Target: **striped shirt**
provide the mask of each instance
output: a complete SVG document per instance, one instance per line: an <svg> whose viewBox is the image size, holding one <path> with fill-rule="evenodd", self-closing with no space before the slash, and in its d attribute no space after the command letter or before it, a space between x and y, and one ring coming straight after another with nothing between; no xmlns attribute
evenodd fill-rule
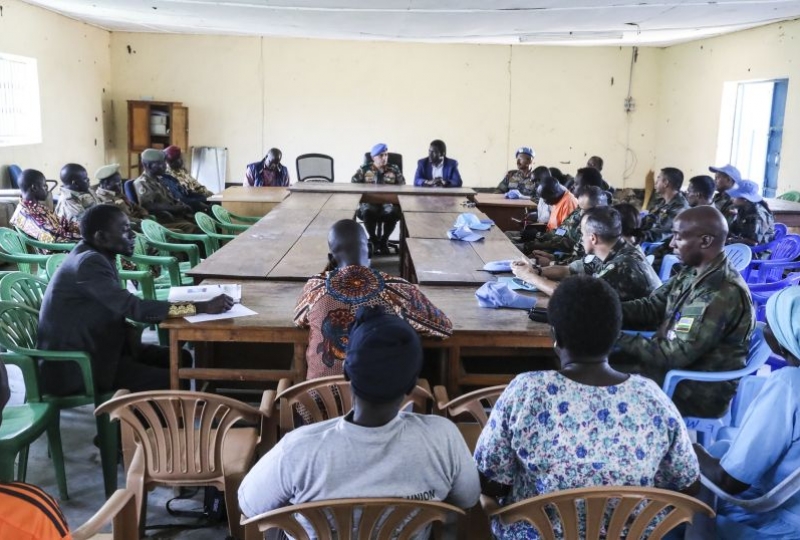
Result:
<svg viewBox="0 0 800 540"><path fill-rule="evenodd" d="M54 499L40 488L36 486L19 482L0 483L0 539L29 540L71 540L72 536L69 532L67 523L60 509Z"/></svg>

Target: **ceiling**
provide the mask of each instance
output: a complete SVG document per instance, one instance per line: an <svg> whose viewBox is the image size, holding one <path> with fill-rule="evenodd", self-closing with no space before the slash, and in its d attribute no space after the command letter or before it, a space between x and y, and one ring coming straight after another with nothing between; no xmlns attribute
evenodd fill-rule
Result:
<svg viewBox="0 0 800 540"><path fill-rule="evenodd" d="M455 43L583 45L640 45L663 46L745 29L784 20L800 18L800 0L482 0L125 0L24 0L27 2L112 31L245 35L284 37Z"/></svg>

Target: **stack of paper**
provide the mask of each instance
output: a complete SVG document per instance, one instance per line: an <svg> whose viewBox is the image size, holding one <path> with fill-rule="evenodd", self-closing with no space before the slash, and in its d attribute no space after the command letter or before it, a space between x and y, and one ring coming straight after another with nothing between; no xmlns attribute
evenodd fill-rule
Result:
<svg viewBox="0 0 800 540"><path fill-rule="evenodd" d="M224 293L234 299L235 304L241 302L241 284L216 284L214 285L201 285L191 286L171 287L168 298L168 302L200 302L210 300Z"/></svg>

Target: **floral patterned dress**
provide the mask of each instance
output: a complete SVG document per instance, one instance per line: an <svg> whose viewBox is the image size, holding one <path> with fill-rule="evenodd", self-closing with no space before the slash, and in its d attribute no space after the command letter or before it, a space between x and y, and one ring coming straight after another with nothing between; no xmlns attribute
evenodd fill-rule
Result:
<svg viewBox="0 0 800 540"><path fill-rule="evenodd" d="M685 427L677 410L668 397L650 380L634 375L621 384L601 387L578 383L555 371L522 373L512 381L498 400L478 441L474 455L479 471L489 480L511 486L511 493L499 503L504 506L535 496L559 490L604 485L652 486L683 491L699 477L699 466ZM505 527L496 519L491 527L496 539L539 539L536 529L522 521Z"/></svg>

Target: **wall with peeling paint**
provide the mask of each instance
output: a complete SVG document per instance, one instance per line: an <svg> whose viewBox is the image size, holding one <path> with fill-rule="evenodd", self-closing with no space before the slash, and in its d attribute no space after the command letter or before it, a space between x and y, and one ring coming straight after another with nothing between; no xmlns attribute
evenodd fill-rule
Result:
<svg viewBox="0 0 800 540"><path fill-rule="evenodd" d="M18 164L24 168L38 168L49 178L57 179L61 167L68 162L76 162L85 166L92 176L96 169L104 164L106 140L113 135L110 123L110 93L111 73L109 49L110 34L106 31L15 0L2 0L2 15L0 19L0 52L36 58L38 62L42 127L42 144L7 147L0 147L0 165ZM6 188L8 180L3 170L0 179Z"/></svg>
<svg viewBox="0 0 800 540"><path fill-rule="evenodd" d="M657 136L657 162L659 166L675 165L683 168L687 176L708 173L708 167L715 160L724 82L789 78L782 148L782 158L778 181L778 193L800 189L800 155L795 151L800 145L800 37L800 21L792 21L671 47L664 50L661 73L660 108Z"/></svg>
<svg viewBox="0 0 800 540"><path fill-rule="evenodd" d="M247 163L258 160L269 147L279 146L294 177L294 157L307 151L334 155L337 181L348 181L371 145L380 140L404 155L405 173L412 178L416 159L426 156L429 141L439 137L447 142L449 154L459 161L467 185L495 186L508 168L514 167L514 149L527 144L536 148L538 162L573 172L593 153L606 158L606 175L615 185L622 185L629 125L632 151L629 156L628 185L641 185L645 172L652 165L660 49L641 50L634 74L633 90L638 109L629 116L623 110L632 50L618 47L588 48L410 44L123 33L114 33L111 38L111 59L118 143L126 138L125 100L143 97L182 102L189 107L191 145L229 147L228 181L240 181ZM122 161L127 159L124 146L111 151Z"/></svg>

